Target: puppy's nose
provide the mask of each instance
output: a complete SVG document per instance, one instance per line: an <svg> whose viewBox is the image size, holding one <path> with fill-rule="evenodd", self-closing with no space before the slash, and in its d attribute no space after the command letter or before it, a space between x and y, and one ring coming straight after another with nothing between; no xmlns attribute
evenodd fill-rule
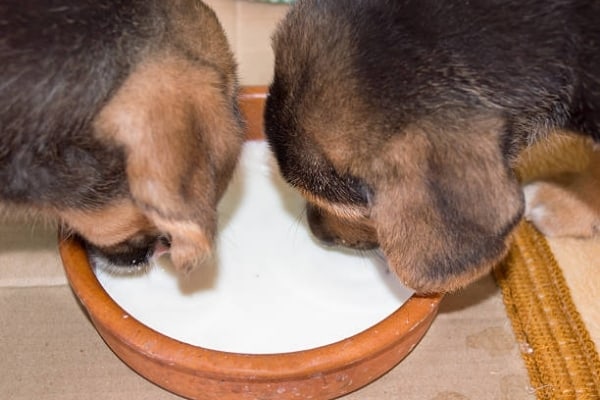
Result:
<svg viewBox="0 0 600 400"><path fill-rule="evenodd" d="M155 257L159 257L169 252L171 245L171 240L169 237L165 236L160 236L156 242L154 246L153 255Z"/></svg>
<svg viewBox="0 0 600 400"><path fill-rule="evenodd" d="M334 247L340 244L341 244L339 239L329 235L325 234L324 234L320 231L316 232L312 230L313 235L318 239L319 243L327 247Z"/></svg>
<svg viewBox="0 0 600 400"><path fill-rule="evenodd" d="M320 209L310 204L307 204L306 212L308 224L310 229L312 233L323 245L330 246L335 246L338 239L331 231L326 228L325 224L324 217Z"/></svg>

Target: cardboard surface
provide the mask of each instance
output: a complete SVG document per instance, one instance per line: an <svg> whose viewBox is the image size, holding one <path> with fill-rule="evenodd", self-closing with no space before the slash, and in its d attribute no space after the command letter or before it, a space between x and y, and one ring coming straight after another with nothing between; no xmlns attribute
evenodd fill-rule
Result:
<svg viewBox="0 0 600 400"><path fill-rule="evenodd" d="M17 220L4 220L0 218L0 287L20 287L62 285L67 283L56 248L57 240L57 231L56 227L37 224L33 221Z"/></svg>

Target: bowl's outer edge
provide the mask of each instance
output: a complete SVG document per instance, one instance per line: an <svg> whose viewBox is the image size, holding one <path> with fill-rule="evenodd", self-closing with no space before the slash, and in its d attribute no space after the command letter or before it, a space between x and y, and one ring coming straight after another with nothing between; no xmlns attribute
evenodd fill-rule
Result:
<svg viewBox="0 0 600 400"><path fill-rule="evenodd" d="M306 351L276 355L247 355L212 351L185 344L157 333L131 317L110 299L97 280L88 262L85 250L76 239L60 235L59 249L69 284L88 314L99 334L118 357L138 373L158 385L172 392L194 400L273 399L332 399L355 390L375 380L399 363L416 345L426 332L436 315L442 296L412 297L396 312L369 330L369 336L361 333L338 343ZM247 121L247 139L262 139L262 114L266 97L266 87L245 87L241 97L241 107ZM377 352L370 351L375 347L380 347Z"/></svg>
<svg viewBox="0 0 600 400"><path fill-rule="evenodd" d="M402 360L424 335L437 313L440 297L420 298L413 297L394 314L370 329L370 335L360 334L335 344L307 351L277 355L247 355L212 351L181 343L157 333L131 317L112 301L98 282L87 260L87 256L82 246L74 238L61 238L59 246L68 279L74 292L88 313L96 329L108 345L124 362L141 375L165 389L194 400L265 399L295 399L299 398L331 399L360 388L378 378ZM369 351L374 345L382 347L376 352Z"/></svg>

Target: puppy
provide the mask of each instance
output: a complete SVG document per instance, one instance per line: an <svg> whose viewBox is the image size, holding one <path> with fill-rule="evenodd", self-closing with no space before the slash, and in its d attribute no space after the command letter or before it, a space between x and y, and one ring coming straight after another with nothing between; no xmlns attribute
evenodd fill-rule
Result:
<svg viewBox="0 0 600 400"><path fill-rule="evenodd" d="M511 167L524 146L559 129L567 129L600 140L600 3L592 0L497 0L445 1L429 0L300 0L294 5L274 35L275 68L265 111L266 135L285 179L308 199L308 219L315 235L326 242L364 248L380 247L391 268L404 283L421 293L452 291L487 273L506 254L509 236L524 214L524 196Z"/></svg>
<svg viewBox="0 0 600 400"><path fill-rule="evenodd" d="M210 254L216 227L216 205L226 187L236 163L243 139L243 123L237 104L238 86L235 63L224 33L213 11L198 0L161 1L157 0L112 1L102 0L59 0L47 2L9 0L0 6L0 198L5 205L31 210L58 218L72 233L83 237L92 253L108 264L129 269L144 265L154 253L169 250L175 267L186 272Z"/></svg>

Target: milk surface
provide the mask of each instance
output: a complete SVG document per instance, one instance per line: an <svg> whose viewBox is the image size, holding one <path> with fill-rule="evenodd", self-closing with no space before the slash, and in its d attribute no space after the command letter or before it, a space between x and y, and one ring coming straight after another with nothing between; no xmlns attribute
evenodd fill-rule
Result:
<svg viewBox="0 0 600 400"><path fill-rule="evenodd" d="M130 316L161 333L187 343L216 350L254 354L277 353L309 349L339 341L362 331L385 318L403 304L413 294L388 271L384 261L376 252L364 252L322 247L311 235L305 219L304 200L282 180L265 141L253 141L245 144L239 165L229 188L219 206L219 229L216 255L212 261L199 267L190 277L180 278L174 273L167 257L161 258L153 268L143 274L130 276L117 276L100 269L95 273L105 290Z"/></svg>

